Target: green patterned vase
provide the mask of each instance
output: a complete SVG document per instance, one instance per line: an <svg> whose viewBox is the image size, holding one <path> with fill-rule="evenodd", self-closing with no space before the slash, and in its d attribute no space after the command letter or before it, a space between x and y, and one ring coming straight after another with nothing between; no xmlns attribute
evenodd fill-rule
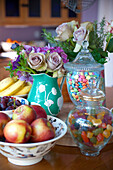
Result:
<svg viewBox="0 0 113 170"><path fill-rule="evenodd" d="M61 109L63 105L63 97L61 93L61 89L59 87L57 82L57 78L55 78L51 77L46 74L42 73L43 74L36 74L32 75L33 79L33 84L31 89L28 95L27 101L28 100L31 106L32 105L38 105L42 106L45 110L48 116L49 115L57 116L57 115Z"/></svg>

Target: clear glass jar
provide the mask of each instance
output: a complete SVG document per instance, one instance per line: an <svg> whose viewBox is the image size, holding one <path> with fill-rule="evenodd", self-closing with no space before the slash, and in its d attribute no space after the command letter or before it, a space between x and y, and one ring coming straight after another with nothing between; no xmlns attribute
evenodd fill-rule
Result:
<svg viewBox="0 0 113 170"><path fill-rule="evenodd" d="M101 106L101 104L105 97L104 93L100 90L95 88L92 82L92 85L88 88L90 89L84 89L86 90L80 92L80 98L83 100L82 105L79 105L74 108L76 109L71 110L67 118L67 123L68 129L73 139L80 149L82 154L86 155L87 156L94 156L99 155L101 149L107 144L110 139L112 135L112 131L113 121L112 115L110 111L110 110L105 107Z"/></svg>
<svg viewBox="0 0 113 170"><path fill-rule="evenodd" d="M91 78L95 78L95 80L97 84L97 86L101 86L100 90L101 89L104 93L105 92L104 79L104 74L102 74L104 69L104 67L103 65L96 62L91 54L87 48L88 47L88 43L89 42L85 41L83 43L83 49L79 52L77 56L73 62L69 62L65 64L64 65L64 66L67 71L66 81L67 83L67 87L70 98L75 105L81 104L82 102L79 95L81 90L85 89L89 86L89 82Z"/></svg>

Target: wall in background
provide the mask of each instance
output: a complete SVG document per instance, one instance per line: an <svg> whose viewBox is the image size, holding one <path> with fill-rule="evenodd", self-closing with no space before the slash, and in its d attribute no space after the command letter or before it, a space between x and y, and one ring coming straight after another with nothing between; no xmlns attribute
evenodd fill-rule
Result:
<svg viewBox="0 0 113 170"><path fill-rule="evenodd" d="M98 19L98 0L95 0L91 6L86 10L83 10L82 13L81 22L83 22L88 21L93 22Z"/></svg>
<svg viewBox="0 0 113 170"><path fill-rule="evenodd" d="M26 26L0 26L0 41L6 41L7 38L11 38L13 40L24 41L39 40L41 39L40 32L41 34L41 27L35 26L30 26L32 27Z"/></svg>

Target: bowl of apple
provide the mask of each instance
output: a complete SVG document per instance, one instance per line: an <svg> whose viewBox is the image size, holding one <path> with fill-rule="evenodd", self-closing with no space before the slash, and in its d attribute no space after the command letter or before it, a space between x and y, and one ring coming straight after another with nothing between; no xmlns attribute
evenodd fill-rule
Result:
<svg viewBox="0 0 113 170"><path fill-rule="evenodd" d="M0 113L1 111L5 113L9 116L12 117L13 110L15 110L18 106L26 104L28 105L29 103L27 100L27 99L21 97L13 96L4 96L0 97Z"/></svg>
<svg viewBox="0 0 113 170"><path fill-rule="evenodd" d="M47 115L45 111L41 106L35 105L22 105L17 108L16 108L12 114L12 118L11 118L6 114L2 112L0 112L0 152L3 156L7 157L8 161L15 165L26 166L35 164L41 161L46 154L53 148L56 143L56 141L63 137L66 133L67 131L67 127L65 123L61 120L58 118L51 116Z"/></svg>

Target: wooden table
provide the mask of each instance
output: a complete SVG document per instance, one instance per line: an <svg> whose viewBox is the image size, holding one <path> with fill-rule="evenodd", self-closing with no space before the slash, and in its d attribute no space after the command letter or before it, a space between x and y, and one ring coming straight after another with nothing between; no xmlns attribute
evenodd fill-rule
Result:
<svg viewBox="0 0 113 170"><path fill-rule="evenodd" d="M111 142L105 146L105 148L101 151L99 156L93 157L89 157L82 155L79 148L75 145L70 136L68 132L62 139L63 140L59 140L53 149L45 156L44 157L42 161L34 165L28 166L17 166L10 163L4 156L0 154L0 170L21 170L19 169L26 170L73 170L113 170L113 143ZM69 112L74 106L70 101L69 103L65 102L62 109L58 116L60 118L64 120L64 122ZM112 107L113 107L113 88L106 88L106 104L109 109ZM6 71L3 71L3 66L5 62L5 64L10 60L8 59L0 59L0 79L1 79L8 74L7 73Z"/></svg>

